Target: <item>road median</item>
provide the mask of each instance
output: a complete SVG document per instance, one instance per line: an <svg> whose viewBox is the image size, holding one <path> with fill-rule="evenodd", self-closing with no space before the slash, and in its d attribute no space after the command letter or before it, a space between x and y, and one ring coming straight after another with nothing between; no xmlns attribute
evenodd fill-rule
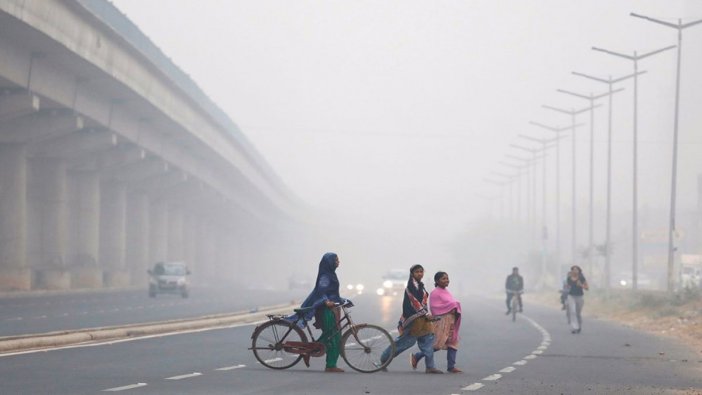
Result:
<svg viewBox="0 0 702 395"><path fill-rule="evenodd" d="M223 327L239 323L251 323L264 320L267 314L280 314L289 313L296 304L287 303L231 313L211 315L201 317L116 326L92 328L34 334L0 337L0 354L43 349L54 347L140 337L184 331Z"/></svg>

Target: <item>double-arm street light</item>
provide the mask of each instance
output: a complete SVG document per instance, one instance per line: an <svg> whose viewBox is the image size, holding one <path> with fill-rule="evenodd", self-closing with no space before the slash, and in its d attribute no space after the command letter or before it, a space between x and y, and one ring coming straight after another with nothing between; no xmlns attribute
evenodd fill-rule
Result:
<svg viewBox="0 0 702 395"><path fill-rule="evenodd" d="M545 159L542 164L542 202L541 225L540 240L541 238L541 250L541 280L545 282L547 272L546 261L547 249L546 245L548 237L547 232L546 198L547 192L546 163ZM530 151L536 154L536 152L541 152L545 155L547 150L556 146L548 144L558 141L561 137L557 137L549 139L540 139L522 134L518 136L529 141L541 144L540 148L536 150L518 145L512 145L512 146Z"/></svg>
<svg viewBox="0 0 702 395"><path fill-rule="evenodd" d="M494 201L499 199L500 209L500 218L502 215L502 195L500 192L500 195L494 196L488 196L480 194L476 194L476 196L480 198L489 202L490 204L490 210L489 210L492 217L493 211L493 205ZM500 185L499 181L490 180L488 179L484 179L484 181L490 184Z"/></svg>
<svg viewBox="0 0 702 395"><path fill-rule="evenodd" d="M589 230L588 253L588 271L592 273L593 260L594 232L594 228L593 224L594 220L594 112L595 100L604 97L609 96L613 93L620 92L624 88L621 88L612 92L607 92L596 95L592 94L586 95L566 90L560 89L556 91L583 99L589 100L590 106L590 173L589 182L590 186L589 191Z"/></svg>
<svg viewBox="0 0 702 395"><path fill-rule="evenodd" d="M522 146L515 144L509 144L510 147L525 151L532 155L530 162L533 166L533 168L530 191L531 192L530 201L530 206L529 210L531 214L531 230L532 234L535 234L536 220L536 209L537 201L536 197L537 193L537 175L536 177L537 169L537 158L536 160L537 154L541 152L541 148L534 149L527 147Z"/></svg>
<svg viewBox="0 0 702 395"><path fill-rule="evenodd" d="M508 181L509 190L508 191L508 213L510 220L514 221L515 216L514 203L513 205L514 195L513 190L514 180L518 178L520 175L519 173L515 174L506 174L501 172L495 171L491 171L491 174L502 178L506 181Z"/></svg>
<svg viewBox="0 0 702 395"><path fill-rule="evenodd" d="M675 223L676 201L677 169L677 155L678 133L680 79L682 44L682 31L686 28L702 23L702 19L683 24L680 18L676 24L634 13L630 13L631 16L643 19L658 24L678 30L676 78L673 144L672 172L671 183L671 199L669 220L668 243L668 292L673 292L675 283L674 276L674 254L673 237L676 227Z"/></svg>
<svg viewBox="0 0 702 395"><path fill-rule="evenodd" d="M555 209L556 207L555 230L555 260L560 266L560 211L561 213L560 201L560 141L564 132L571 129L571 126L563 127L555 127L532 121L529 123L531 124L556 133L556 139L555 143L556 151L555 182L556 198ZM579 123L576 127L581 126Z"/></svg>
<svg viewBox="0 0 702 395"><path fill-rule="evenodd" d="M564 109L546 105L542 107L555 111L567 114L571 116L572 144L572 249L571 254L572 264L576 264L577 227L576 192L577 191L576 184L576 165L577 161L576 152L576 139L575 135L576 121L576 115L590 110L594 107L590 106L576 110L574 109Z"/></svg>
<svg viewBox="0 0 702 395"><path fill-rule="evenodd" d="M602 83L608 84L608 99L609 104L608 115L607 157L607 181L606 204L606 230L605 253L605 288L609 290L610 284L610 280L611 270L610 266L611 256L611 174L612 150L611 146L612 134L612 104L614 91L613 86L614 84L637 76L646 72L644 71L638 72L617 78L610 76L606 79L601 78L577 72L573 72L573 74L582 77Z"/></svg>
<svg viewBox="0 0 702 395"><path fill-rule="evenodd" d="M532 195L535 188L535 183L536 171L531 170L532 166L535 166L536 161L542 157L534 155L530 158L526 158L514 155L508 154L504 157L518 161L527 169L527 190L526 197L527 219L528 226L533 233L535 213L532 212L534 198L536 197ZM532 185L529 184L532 180ZM532 177L530 181L529 176Z"/></svg>
<svg viewBox="0 0 702 395"><path fill-rule="evenodd" d="M512 181L517 180L517 191L515 200L516 212L515 218L516 218L518 222L521 222L522 217L521 202L521 190L523 170L529 166L527 165L515 165L515 164L503 161L500 161L499 164L506 166L513 170L517 171Z"/></svg>
<svg viewBox="0 0 702 395"><path fill-rule="evenodd" d="M637 193L638 187L638 89L638 60L646 58L677 47L672 45L642 54L638 54L635 50L632 55L617 52L596 47L592 47L593 50L633 61L634 80L633 101L633 195L632 208L633 206L632 219L632 290L636 292L638 285L638 241L639 237L638 226L638 197Z"/></svg>

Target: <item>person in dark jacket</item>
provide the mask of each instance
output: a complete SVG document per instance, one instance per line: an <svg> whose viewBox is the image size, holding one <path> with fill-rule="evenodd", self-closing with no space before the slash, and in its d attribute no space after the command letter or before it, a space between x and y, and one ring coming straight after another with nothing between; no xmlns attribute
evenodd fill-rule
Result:
<svg viewBox="0 0 702 395"><path fill-rule="evenodd" d="M507 310L506 315L509 315L511 312L511 303L512 299L515 295L518 299L519 308L519 312L523 311L522 299L520 295L524 288L524 282L522 277L519 273L518 267L513 267L511 275L507 276L505 284L506 294L507 295L506 300Z"/></svg>
<svg viewBox="0 0 702 395"><path fill-rule="evenodd" d="M581 314L584 303L584 290L588 290L589 286L585 277L582 273L582 270L578 265L573 265L567 279L568 289L568 310L569 315L575 313L575 319L571 316L569 316L569 321L572 327L571 333L576 334L580 334L582 327L582 319Z"/></svg>
<svg viewBox="0 0 702 395"><path fill-rule="evenodd" d="M410 275L403 299L402 314L398 323L399 336L394 341L396 347L394 357L411 348L416 342L425 358L426 373L435 374L442 374L443 372L435 367L433 345L435 337L432 329L426 326L427 322L432 319L428 309L428 293L425 289L422 280L424 273L424 268L417 264L410 267ZM381 362L388 361L393 346L388 346L381 356ZM418 362L414 354L410 354L410 364L415 370Z"/></svg>

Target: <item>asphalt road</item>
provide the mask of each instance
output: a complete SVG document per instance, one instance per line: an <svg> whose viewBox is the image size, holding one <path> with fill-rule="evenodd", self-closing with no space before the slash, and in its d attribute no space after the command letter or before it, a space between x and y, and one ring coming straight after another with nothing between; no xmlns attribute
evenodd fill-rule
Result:
<svg viewBox="0 0 702 395"><path fill-rule="evenodd" d="M97 327L142 323L252 310L263 306L283 303L305 297L308 290L264 290L258 289L238 290L195 287L191 290L189 298L183 298L179 295L161 294L154 298L149 298L146 289L121 290L86 293L49 293L33 295L0 298L0 336L5 336Z"/></svg>
<svg viewBox="0 0 702 395"><path fill-rule="evenodd" d="M514 324L504 314L503 301L496 299L463 296L464 315L458 363L465 374L425 375L422 368L414 372L408 363L409 352L402 353L390 364L389 371L363 375L346 367L341 359L339 366L347 370L343 374L322 373L325 358L314 358L309 369L302 362L289 370L275 371L261 366L247 349L253 329L251 325L82 347L76 347L0 357L0 393L63 394L93 394L104 391L137 394L436 394L442 395L480 393L507 394L702 394L702 358L678 344L604 321L586 320L581 335L571 335L561 311L529 304L526 294L525 311ZM358 322L372 322L391 329L399 314L401 299L363 295L354 297L353 317ZM445 351L436 354L438 368L446 369Z"/></svg>

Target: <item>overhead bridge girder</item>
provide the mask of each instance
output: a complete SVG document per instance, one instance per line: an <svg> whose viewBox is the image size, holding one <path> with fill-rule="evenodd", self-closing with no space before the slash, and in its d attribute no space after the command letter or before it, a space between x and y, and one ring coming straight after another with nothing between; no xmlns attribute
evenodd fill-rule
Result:
<svg viewBox="0 0 702 395"><path fill-rule="evenodd" d="M129 183L164 174L168 172L170 167L166 162L158 158L148 158L141 161L135 162L122 166L113 168L109 170L100 172L101 179L113 179Z"/></svg>
<svg viewBox="0 0 702 395"><path fill-rule="evenodd" d="M70 169L77 170L102 171L103 172L111 171L117 168L135 163L143 160L147 158L147 151L133 144L120 142L120 144L110 150L86 156L75 158L67 162Z"/></svg>
<svg viewBox="0 0 702 395"><path fill-rule="evenodd" d="M39 110L40 106L40 99L37 95L23 91L10 93L0 94L0 122L4 122L12 119L33 113Z"/></svg>
<svg viewBox="0 0 702 395"><path fill-rule="evenodd" d="M106 130L84 129L56 139L47 140L34 144L28 145L28 156L37 156L61 158L73 158L94 152L106 150L117 146L119 141L116 134Z"/></svg>
<svg viewBox="0 0 702 395"><path fill-rule="evenodd" d="M36 143L44 140L57 138L68 135L84 128L84 123L83 118L72 113L73 112L51 110L53 111L41 111L28 115L17 117L7 122L0 123L0 143Z"/></svg>
<svg viewBox="0 0 702 395"><path fill-rule="evenodd" d="M178 170L173 170L171 171L165 172L140 180L133 181L128 184L129 188L145 192L159 191L176 186L189 180L189 176L185 172Z"/></svg>

